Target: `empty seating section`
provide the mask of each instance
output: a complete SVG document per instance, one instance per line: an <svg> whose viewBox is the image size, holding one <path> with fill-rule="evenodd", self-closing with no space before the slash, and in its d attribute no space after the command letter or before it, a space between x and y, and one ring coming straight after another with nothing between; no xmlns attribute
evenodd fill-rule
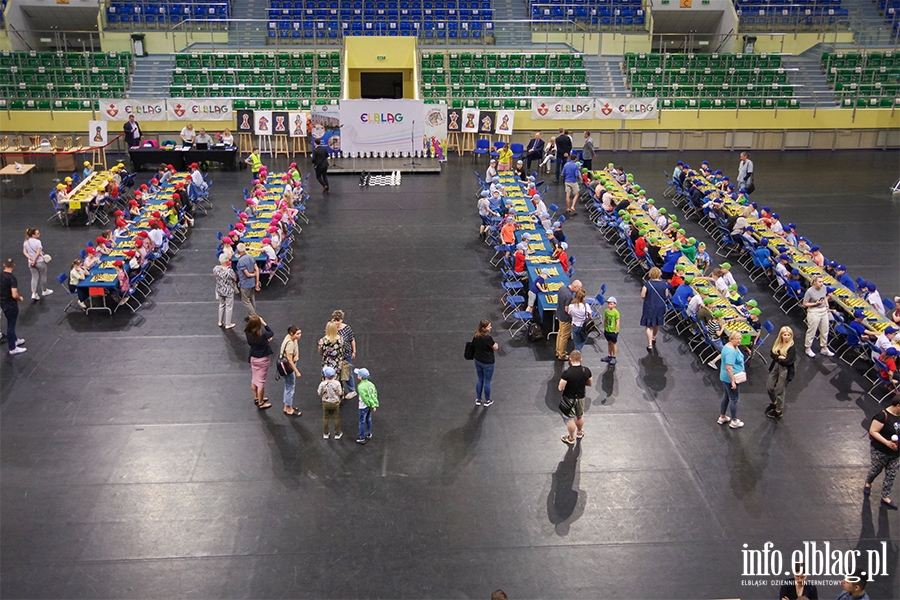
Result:
<svg viewBox="0 0 900 600"><path fill-rule="evenodd" d="M171 97L234 97L237 109L247 106L260 108L281 107L293 108L315 104L326 104L341 97L341 55L336 52L203 53L182 53L176 55L176 65L169 93Z"/></svg>
<svg viewBox="0 0 900 600"><path fill-rule="evenodd" d="M884 15L887 23L891 29L894 37L900 36L900 0L878 0L878 5L879 9Z"/></svg>
<svg viewBox="0 0 900 600"><path fill-rule="evenodd" d="M849 11L841 6L840 0L734 0L734 6L739 18L741 31L771 31L798 30L819 31L836 27L847 28L849 24Z"/></svg>
<svg viewBox="0 0 900 600"><path fill-rule="evenodd" d="M425 53L421 57L422 97L426 100L446 100L454 107L476 107L484 109L531 109L530 97L551 96L583 97L591 95L581 54L441 53Z"/></svg>
<svg viewBox="0 0 900 600"><path fill-rule="evenodd" d="M776 54L641 54L629 53L625 55L624 67L629 87L634 97L659 97L663 108L799 108L799 101L793 97L793 87L788 82L786 70L782 67L781 56Z"/></svg>
<svg viewBox="0 0 900 600"><path fill-rule="evenodd" d="M531 20L537 21L537 25L544 24L550 25L568 22L587 23L601 29L646 29L646 16L640 0L534 0L529 3Z"/></svg>
<svg viewBox="0 0 900 600"><path fill-rule="evenodd" d="M290 40L336 40L345 35L361 35L415 36L425 41L493 41L493 13L490 0L270 0L268 38L279 43Z"/></svg>
<svg viewBox="0 0 900 600"><path fill-rule="evenodd" d="M895 105L900 106L900 52L886 52L856 53L823 53L821 63L829 84L833 87L842 107L851 108L878 107L889 108Z"/></svg>
<svg viewBox="0 0 900 600"><path fill-rule="evenodd" d="M5 103L2 107L37 109L82 110L93 105L92 99L104 97L121 97L130 83L130 75L133 70L133 59L131 53L107 53L23 52L5 51L0 54L0 70L7 75L0 83L0 97Z"/></svg>
<svg viewBox="0 0 900 600"><path fill-rule="evenodd" d="M231 0L209 0L205 1L189 0L110 0L106 10L106 20L109 27L130 28L163 28L186 21L202 21L206 25L219 26L225 29L228 25L227 20L231 15Z"/></svg>

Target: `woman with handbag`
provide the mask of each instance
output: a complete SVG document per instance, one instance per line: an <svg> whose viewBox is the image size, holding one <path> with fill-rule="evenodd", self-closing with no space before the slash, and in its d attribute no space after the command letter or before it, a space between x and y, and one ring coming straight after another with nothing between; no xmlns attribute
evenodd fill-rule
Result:
<svg viewBox="0 0 900 600"><path fill-rule="evenodd" d="M481 320L471 343L474 353L473 357L476 369L477 379L475 405L489 406L494 402L491 398L491 384L494 368L495 358L494 353L498 348L491 335L492 326L489 320ZM482 394L484 394L484 400L482 403Z"/></svg>
<svg viewBox="0 0 900 600"><path fill-rule="evenodd" d="M52 294L52 290L47 289L47 268L46 263L50 261L50 256L43 253L40 237L40 231L35 228L28 228L26 231L26 237L23 247L23 254L26 256L31 274L31 285L32 293L31 300L36 301L41 300L42 296L46 296Z"/></svg>
<svg viewBox="0 0 900 600"><path fill-rule="evenodd" d="M794 344L792 329L788 326L783 326L779 332L778 338L774 343L770 352L771 360L767 385L767 392L770 399L770 403L765 412L767 417L777 420L781 419L783 409L786 386L794 377L794 366L796 358L796 350Z"/></svg>
<svg viewBox="0 0 900 600"><path fill-rule="evenodd" d="M326 324L325 335L317 342L318 352L322 358L322 366L332 368L339 374L340 366L343 356L343 343L338 331L338 327L336 321L330 321Z"/></svg>
<svg viewBox="0 0 900 600"><path fill-rule="evenodd" d="M349 325L344 322L344 312L341 310L335 310L332 315L332 319L337 325L338 329L338 333L342 341L342 360L340 372L340 381L347 383L347 392L344 397L348 399L351 399L357 396L355 381L351 373L352 368L352 364L356 357L356 343L353 330Z"/></svg>
<svg viewBox="0 0 900 600"><path fill-rule="evenodd" d="M219 302L218 319L218 326L226 329L231 329L236 326L232 321L234 298L236 291L237 276L231 266L231 255L223 252L219 257L219 265L213 268L213 273L216 283L216 296Z"/></svg>
<svg viewBox="0 0 900 600"><path fill-rule="evenodd" d="M646 328L647 346L648 352L652 352L658 333L659 327L664 324L667 307L665 299L669 292L669 286L667 282L661 280L661 269L654 267L648 271L648 280L644 284L641 293L643 300L642 314L640 324Z"/></svg>
<svg viewBox="0 0 900 600"><path fill-rule="evenodd" d="M586 293L582 287L575 295L571 303L566 306L566 311L572 320L572 338L574 342L574 350L581 351L587 340L587 335L586 324L591 314L591 308L585 303Z"/></svg>
<svg viewBox="0 0 900 600"><path fill-rule="evenodd" d="M296 382L296 378L302 376L295 365L299 357L297 341L301 338L302 331L295 325L288 327L287 333L280 347L278 371L284 381L284 394L283 398L285 415L298 417L302 414L299 409L295 409L292 405Z"/></svg>
<svg viewBox="0 0 900 600"><path fill-rule="evenodd" d="M264 395L267 375L270 363L269 357L274 354L269 343L275 335L262 318L257 315L252 315L249 319L244 329L247 342L250 347L250 354L249 361L251 365L251 388L254 398L254 402L260 410L270 408L271 404Z"/></svg>
<svg viewBox="0 0 900 600"><path fill-rule="evenodd" d="M867 477L863 492L865 496L869 496L871 492L871 484L883 469L885 473L881 493L881 502L884 507L897 510L899 505L890 499L891 489L897 472L900 467L900 447L898 447L898 435L900 435L900 395L892 398L890 406L874 415L869 427L871 467Z"/></svg>
<svg viewBox="0 0 900 600"><path fill-rule="evenodd" d="M737 406L739 399L739 385L746 381L746 374L743 354L739 348L743 334L735 331L730 334L728 342L722 349L720 359L720 380L723 385L724 392L720 407L720 414L717 423L722 424L729 423L730 429L738 429L744 426L743 422L737 418ZM731 417L726 415L726 410L730 410Z"/></svg>

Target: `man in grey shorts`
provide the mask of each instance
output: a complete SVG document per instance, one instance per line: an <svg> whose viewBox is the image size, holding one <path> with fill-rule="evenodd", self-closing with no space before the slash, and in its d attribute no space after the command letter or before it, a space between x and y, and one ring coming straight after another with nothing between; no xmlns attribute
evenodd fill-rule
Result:
<svg viewBox="0 0 900 600"><path fill-rule="evenodd" d="M564 444L572 445L584 436L584 403L586 388L593 385L591 370L581 365L582 356L580 351L574 349L569 355L570 366L562 373L557 389L562 393L563 399L559 406L567 428L567 433L561 437ZM565 404L568 410L563 410Z"/></svg>

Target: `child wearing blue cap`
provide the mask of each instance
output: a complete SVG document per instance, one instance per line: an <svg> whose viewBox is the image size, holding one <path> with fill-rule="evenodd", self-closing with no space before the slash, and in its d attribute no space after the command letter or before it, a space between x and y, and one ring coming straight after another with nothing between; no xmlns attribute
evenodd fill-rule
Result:
<svg viewBox="0 0 900 600"><path fill-rule="evenodd" d="M358 379L357 389L359 396L359 434L356 442L364 445L366 441L372 438L372 413L376 411L379 406L377 391L376 386L369 380L370 374L368 369L362 368L353 370Z"/></svg>
<svg viewBox="0 0 900 600"><path fill-rule="evenodd" d="M324 439L330 439L329 423L333 423L334 435L335 440L341 439L342 435L340 423L340 404L343 394L342 386L340 382L335 379L337 372L333 367L325 366L322 370L324 379L319 385L317 389L318 396L321 398L323 409L323 434Z"/></svg>

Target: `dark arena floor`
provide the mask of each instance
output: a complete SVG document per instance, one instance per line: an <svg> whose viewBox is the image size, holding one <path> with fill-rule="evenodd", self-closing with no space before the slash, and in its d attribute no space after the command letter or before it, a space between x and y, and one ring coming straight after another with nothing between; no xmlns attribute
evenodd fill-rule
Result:
<svg viewBox="0 0 900 600"><path fill-rule="evenodd" d="M240 326L229 332L217 328L213 277L217 231L225 229L250 177L246 173L211 172L213 210L201 217L142 309L109 316L62 311L68 299L55 279L100 228L47 223L52 173L35 174L35 189L22 198L4 188L0 209L2 258L16 257L20 292L31 294L22 248L25 227L40 227L55 294L37 303L23 302L18 327L29 351L0 359L3 398L0 407L0 596L13 598L487 598L500 587L512 598L777 598L776 576L747 571L747 553L771 543L788 571L793 551L828 548L857 559L862 570L875 555L885 563L867 590L873 599L897 598L899 514L879 507L880 476L868 502L861 493L869 462L867 420L879 410L860 371L836 359L800 357L781 423L766 418L765 364L754 362L739 401L745 429L735 431L716 425L720 393L716 372L702 364L672 330L661 334L657 354L648 355L640 317L640 278L631 275L582 210L565 224L578 277L592 297L604 282L623 313L618 365L604 365L605 344L592 338L584 362L596 374L587 401L585 436L573 450L562 444L556 385L562 368L550 342L532 343L504 332L499 273L488 263L493 252L478 237L474 174L471 158L452 157L440 175L403 174L401 186L360 188L357 176L333 176L329 197L311 179L310 222L296 240L290 283L274 283L259 294L259 310L281 340L289 324L303 328L296 402L305 414L291 421L280 409L282 386L269 371L270 411L259 411L250 403L248 349ZM900 293L900 208L888 189L899 177L897 152L755 152L757 201L772 208L857 276L876 282L884 296ZM345 401L341 411L346 435L340 440L322 440L315 344L334 309L344 309L358 340L357 365L370 369L381 403L370 444L356 445L357 400ZM665 177L678 159L697 164L704 159L735 177L738 152L599 154L594 164L619 163L665 207ZM461 354L481 318L493 319L499 344L492 407L474 407L474 368ZM750 288L766 319L804 331L800 317L781 313L768 288L735 267L735 277ZM816 574L820 599L838 596L841 576ZM685 222L689 235L712 242L696 222ZM552 185L547 200L563 204L563 185ZM240 325L246 312L236 301L234 318Z"/></svg>

